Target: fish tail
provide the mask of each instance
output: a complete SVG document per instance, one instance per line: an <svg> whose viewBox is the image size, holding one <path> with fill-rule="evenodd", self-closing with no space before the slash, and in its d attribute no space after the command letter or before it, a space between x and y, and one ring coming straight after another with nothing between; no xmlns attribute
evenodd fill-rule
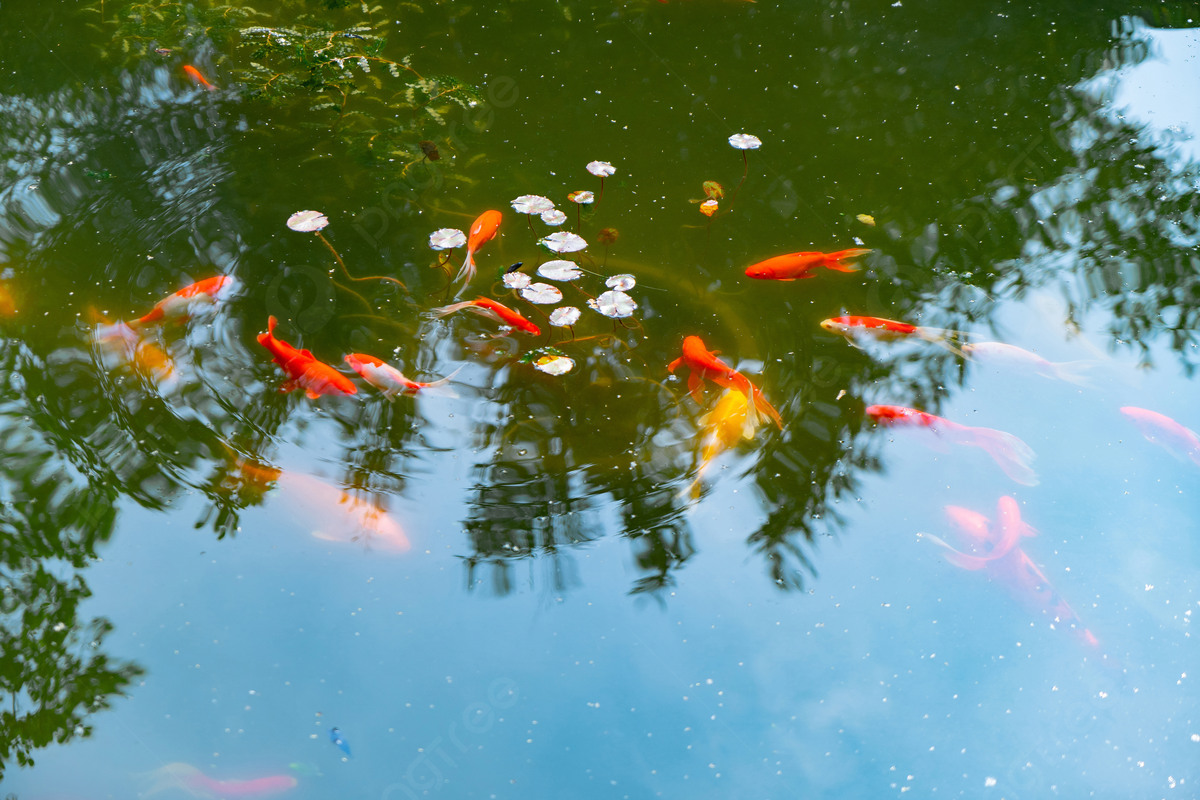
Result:
<svg viewBox="0 0 1200 800"><path fill-rule="evenodd" d="M1034 486L1040 482L1030 464L1037 456L1030 447L1017 437L1006 432L985 428L971 428L971 439L968 443L980 447L992 457L1008 477L1023 485Z"/></svg>
<svg viewBox="0 0 1200 800"><path fill-rule="evenodd" d="M755 389L753 397L754 400L753 405L757 411L761 412L772 420L781 431L783 429L782 420L776 409L766 400L761 391Z"/></svg>
<svg viewBox="0 0 1200 800"><path fill-rule="evenodd" d="M825 261L824 266L831 270L842 272L856 272L860 269L854 264L847 264L841 263L845 260L852 259L868 254L873 251L867 248L852 248L828 254Z"/></svg>
<svg viewBox="0 0 1200 800"><path fill-rule="evenodd" d="M429 313L435 318L440 318L464 309L473 306L472 301L463 301L432 309Z"/></svg>
<svg viewBox="0 0 1200 800"><path fill-rule="evenodd" d="M1094 388L1094 385L1086 373L1100 362L1089 360L1075 361L1052 364L1052 372L1051 376L1086 388Z"/></svg>
<svg viewBox="0 0 1200 800"><path fill-rule="evenodd" d="M463 265L457 274L455 280L464 282L463 290L465 290L467 284L469 284L476 274L476 266L473 257L473 252L468 248Z"/></svg>
<svg viewBox="0 0 1200 800"><path fill-rule="evenodd" d="M916 327L916 335L928 342L941 346L960 358L965 358L967 357L960 348L951 342L950 339L954 332L942 329L920 327Z"/></svg>
<svg viewBox="0 0 1200 800"><path fill-rule="evenodd" d="M426 395L443 397L453 399L457 399L459 396L450 385L451 380L464 368L460 366L450 374L438 380L425 384L420 391L420 395Z"/></svg>

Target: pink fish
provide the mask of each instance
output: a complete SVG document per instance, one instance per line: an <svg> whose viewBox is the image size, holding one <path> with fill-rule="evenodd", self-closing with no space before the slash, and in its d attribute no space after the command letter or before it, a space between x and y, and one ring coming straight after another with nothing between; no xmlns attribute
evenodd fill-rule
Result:
<svg viewBox="0 0 1200 800"><path fill-rule="evenodd" d="M950 505L945 510L950 523L970 541L971 548L981 554L971 555L960 552L938 537L924 533L920 535L945 549L947 562L964 569L984 572L988 578L1005 586L1012 595L1031 610L1053 616L1050 627L1060 624L1068 625L1090 646L1097 647L1099 643L1095 636L1085 628L1074 611L1057 592L1043 573L1018 545L1022 537L1034 536L1037 532L1020 518L1019 507L1013 498L1005 496L998 501L997 514L998 523L994 526L982 514Z"/></svg>
<svg viewBox="0 0 1200 800"><path fill-rule="evenodd" d="M164 766L148 774L153 783L141 796L146 796L170 789L182 789L194 797L217 798L244 797L249 798L269 796L297 786L297 781L293 776L279 775L247 780L219 781L205 775L192 765L176 762Z"/></svg>
<svg viewBox="0 0 1200 800"><path fill-rule="evenodd" d="M1126 406L1119 410L1132 420L1147 440L1163 447L1178 457L1185 457L1200 465L1200 436L1169 417L1152 411L1136 407Z"/></svg>

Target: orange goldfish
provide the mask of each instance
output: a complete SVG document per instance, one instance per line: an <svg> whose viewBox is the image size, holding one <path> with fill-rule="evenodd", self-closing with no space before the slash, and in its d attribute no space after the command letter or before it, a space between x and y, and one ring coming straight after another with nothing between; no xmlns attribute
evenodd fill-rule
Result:
<svg viewBox="0 0 1200 800"><path fill-rule="evenodd" d="M480 297L475 300L455 303L450 305L434 309L430 312L437 318L443 317L460 310L467 310L502 324L516 328L534 336L539 336L541 332L537 326L517 312L498 302L484 297Z"/></svg>
<svg viewBox="0 0 1200 800"><path fill-rule="evenodd" d="M1200 465L1200 437L1195 432L1172 419L1159 413L1136 407L1127 406L1120 409L1121 413L1130 418L1143 434L1147 440L1161 446L1178 457L1185 457Z"/></svg>
<svg viewBox="0 0 1200 800"><path fill-rule="evenodd" d="M843 262L871 253L871 249L861 248L852 248L830 253L811 251L805 251L774 257L748 267L744 272L748 277L766 280L791 281L814 277L813 271L820 267L839 272L856 272L858 268Z"/></svg>
<svg viewBox="0 0 1200 800"><path fill-rule="evenodd" d="M106 353L112 356L120 363L127 364L148 373L159 381L166 381L175 374L174 364L169 355L156 344L145 339L128 324L120 321L115 323L102 322L93 333L93 341Z"/></svg>
<svg viewBox="0 0 1200 800"><path fill-rule="evenodd" d="M245 780L218 781L205 775L193 765L176 762L164 766L145 775L154 782L141 796L145 796L171 789L181 789L195 797L261 797L295 787L299 784L293 776L281 775Z"/></svg>
<svg viewBox="0 0 1200 800"><path fill-rule="evenodd" d="M1097 647L1099 643L1095 636L1083 626L1076 613L1056 591L1042 572L1018 545L1022 537L1037 535L1036 531L1021 520L1018 503L1008 496L1000 498L997 509L998 526L993 527L986 517L969 510L951 506L946 507L947 517L957 529L972 539L981 550L987 545L991 547L981 555L968 555L960 552L939 538L929 534L918 534L945 549L947 561L963 569L983 571L989 578L1002 584L1022 602L1045 614L1055 614L1051 625L1066 623L1090 646Z"/></svg>
<svg viewBox="0 0 1200 800"><path fill-rule="evenodd" d="M16 315L17 313L16 301L13 294L5 282L0 282L0 316L9 317Z"/></svg>
<svg viewBox="0 0 1200 800"><path fill-rule="evenodd" d="M473 223L469 231L466 258L462 267L455 280L464 280L463 291L476 274L476 266L474 260L474 255L482 245L495 237L502 220L501 212L489 209L479 216Z"/></svg>
<svg viewBox="0 0 1200 800"><path fill-rule="evenodd" d="M276 338L273 334L277 324L276 317L269 316L268 331L258 335L257 341L273 355L273 361L289 375L289 379L280 389L281 393L304 388L309 399L316 399L323 395L354 395L357 391L356 386L346 377L329 365L316 359L308 349L297 350L288 343Z"/></svg>
<svg viewBox="0 0 1200 800"><path fill-rule="evenodd" d="M183 65L184 72L198 84L210 91L215 91L217 87L210 83L197 68L191 65Z"/></svg>
<svg viewBox="0 0 1200 800"><path fill-rule="evenodd" d="M186 321L204 307L213 305L227 298L237 287L237 280L231 276L216 276L189 285L159 301L150 312L129 324L134 328L167 321Z"/></svg>
<svg viewBox="0 0 1200 800"><path fill-rule="evenodd" d="M974 344L964 344L961 349L963 355L974 360L1001 365L1006 365L1044 377L1063 380L1085 387L1092 386L1083 372L1098 364L1094 361L1078 361L1057 363L1051 362L1031 352L1015 346L997 342L982 342Z"/></svg>
<svg viewBox="0 0 1200 800"><path fill-rule="evenodd" d="M1021 484L1029 486L1037 485L1038 479L1029 464L1036 456L1030 447L1015 436L1001 431L985 428L967 426L910 408L886 405L871 405L864 410L867 417L878 424L888 427L906 427L924 429L935 435L938 441L961 445L979 447L989 454L1009 477Z"/></svg>
<svg viewBox="0 0 1200 800"><path fill-rule="evenodd" d="M748 420L748 403L746 395L739 391L732 389L721 397L711 412L697 420L704 428L699 464L694 481L680 495L698 498L701 491L703 475L716 457L726 450L733 447L742 439L751 440L755 436L756 427Z"/></svg>
<svg viewBox="0 0 1200 800"><path fill-rule="evenodd" d="M407 396L424 395L438 395L451 398L459 396L447 385L462 368L444 378L426 383L416 382L409 379L394 367L373 356L354 352L344 357L345 362L370 384L381 390L388 401L394 401L396 396L402 394Z"/></svg>
<svg viewBox="0 0 1200 800"><path fill-rule="evenodd" d="M747 408L747 421L754 426L758 423L757 413L764 413L782 429L782 421L777 411L766 401L761 392L743 375L716 358L716 352L708 352L699 336L687 336L683 343L681 357L670 363L667 368L672 374L681 366L687 366L691 371L688 380L688 388L695 400L701 403L703 395L703 381L706 379L726 388L735 389L754 401Z"/></svg>

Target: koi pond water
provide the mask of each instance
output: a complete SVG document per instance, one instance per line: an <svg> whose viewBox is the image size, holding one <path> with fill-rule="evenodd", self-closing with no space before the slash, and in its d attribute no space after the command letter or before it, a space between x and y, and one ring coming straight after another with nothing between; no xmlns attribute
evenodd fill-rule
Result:
<svg viewBox="0 0 1200 800"><path fill-rule="evenodd" d="M1200 634L1200 392L1200 3L682 0L362 3L345 0L17 2L0 7L0 378L0 792L9 800L124 798L763 798L1193 798L1200 795Z"/></svg>

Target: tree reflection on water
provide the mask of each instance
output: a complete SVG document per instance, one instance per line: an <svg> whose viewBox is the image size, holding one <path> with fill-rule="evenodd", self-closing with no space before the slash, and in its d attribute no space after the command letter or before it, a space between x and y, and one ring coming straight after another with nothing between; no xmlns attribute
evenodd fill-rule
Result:
<svg viewBox="0 0 1200 800"><path fill-rule="evenodd" d="M267 501L283 442L316 426L312 403L278 393L279 376L250 338L265 324L282 264L310 258L319 279L330 266L282 230L282 219L261 219L230 187L253 182L254 170L232 167L239 155L224 112L205 98L177 97L159 74L129 71L115 96L65 90L42 98L0 97L0 128L11 145L8 186L0 191L0 249L28 305L3 322L3 444L2 601L0 760L29 763L33 749L87 734L86 715L105 706L141 672L135 664L110 661L101 650L110 624L79 619L79 605L89 594L82 574L112 533L118 501L167 510L189 491L207 503L197 523L220 539L239 535L242 511ZM701 548L689 521L703 518L706 507L679 496L692 477L699 411L665 372L684 335L698 332L746 360L761 358L765 391L787 421L784 431L764 428L736 463L752 481L764 518L745 540L777 587L796 590L816 571L815 537L836 534L863 475L883 468L861 408L880 399L936 411L967 371L960 359L940 347L862 353L820 330L810 308L795 308L779 292L765 310L710 284L703 272L608 260L666 290L644 328L562 345L579 365L566 379L545 377L467 327L420 321L440 278L385 247L383 269L403 275L411 296L372 282L311 287L352 311L310 326L304 287L288 285L285 324L319 354L402 347L404 360L442 375L443 330L488 354L469 358L489 375L477 397L470 439L455 450L474 461L464 519L466 586L514 591L520 567L546 592L565 593L580 583L573 555L605 534L627 538L638 574L630 590L659 597ZM1195 174L1165 161L1140 130L1102 114L1098 99L1066 88L1114 63L1144 56L1126 32L1115 37L1092 22L1064 19L1054 39L1079 55L1056 66L1012 64L1013 52L973 52L972 117L1006 126L966 142L960 107L931 103L913 109L911 86L932 80L900 45L847 53L837 42L849 29L830 16L830 45L813 56L832 105L855 125L829 144L828 158L838 158L853 131L887 131L895 149L939 167L935 189L912 192L871 238L866 281L841 283L835 300L849 310L960 330L987 330L999 305L1034 288L1054 288L1068 300L1071 318L1103 310L1114 349L1168 342L1187 369L1194 369L1200 303ZM384 509L439 452L419 438L423 420L413 403L362 392L354 402L321 404L341 452L329 462L337 489ZM91 302L115 315L178 288L182 263L191 271L236 273L247 291L210 321L163 331L161 344L179 367L171 385L133 368L107 369L71 315ZM886 20L867 21L882 42L895 40ZM834 218L847 197L811 212ZM1045 139L1047 106L1061 111ZM429 194L413 199L433 211Z"/></svg>

